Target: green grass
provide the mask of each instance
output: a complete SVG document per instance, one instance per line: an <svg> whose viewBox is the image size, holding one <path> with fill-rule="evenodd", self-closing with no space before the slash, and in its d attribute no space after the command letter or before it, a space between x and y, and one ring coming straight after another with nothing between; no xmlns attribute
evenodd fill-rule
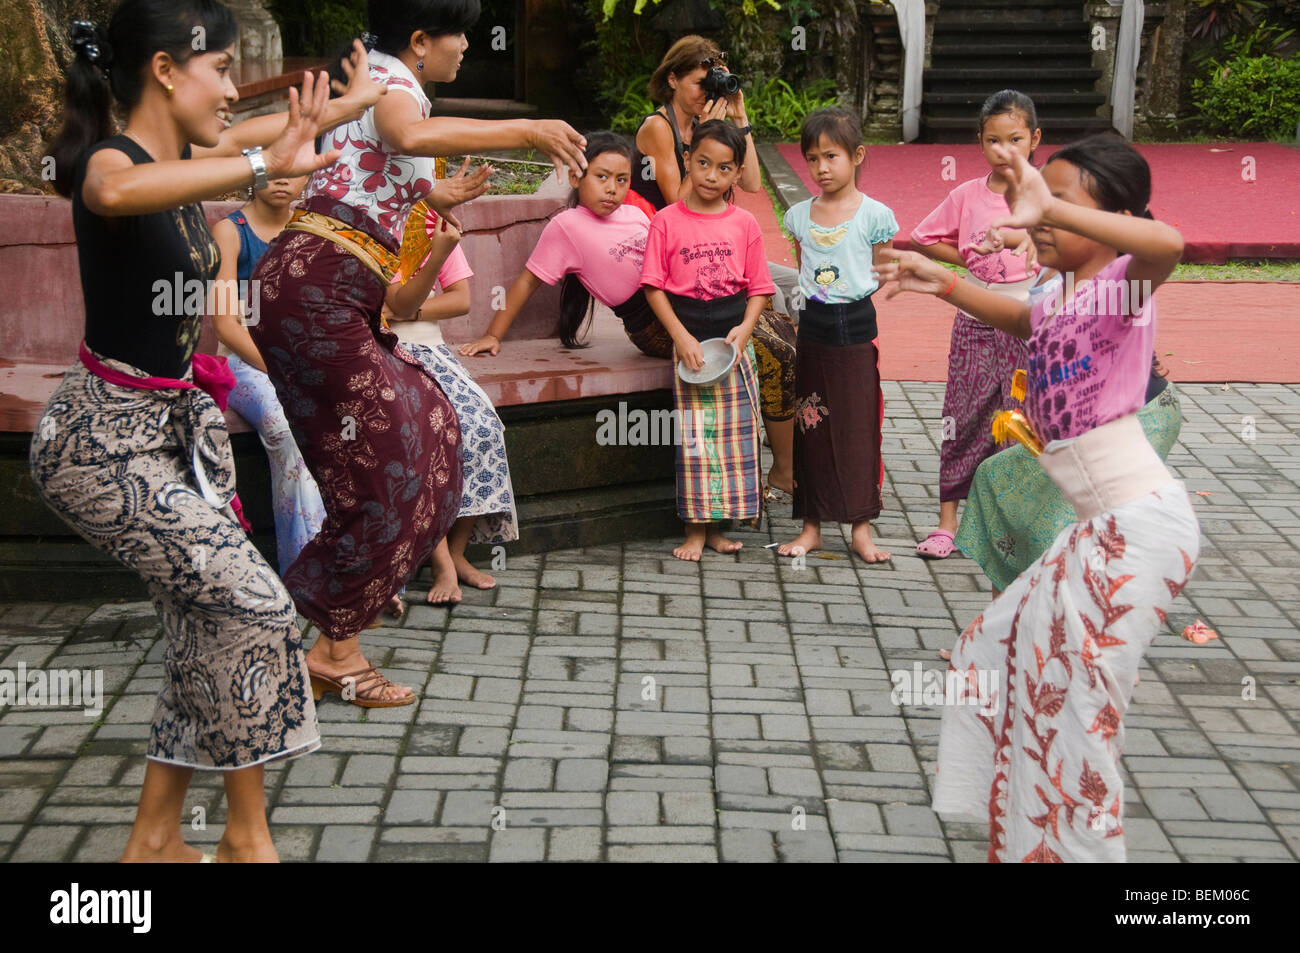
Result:
<svg viewBox="0 0 1300 953"><path fill-rule="evenodd" d="M1181 264L1176 267L1170 281L1300 281L1300 261L1274 260L1231 260L1225 265Z"/></svg>

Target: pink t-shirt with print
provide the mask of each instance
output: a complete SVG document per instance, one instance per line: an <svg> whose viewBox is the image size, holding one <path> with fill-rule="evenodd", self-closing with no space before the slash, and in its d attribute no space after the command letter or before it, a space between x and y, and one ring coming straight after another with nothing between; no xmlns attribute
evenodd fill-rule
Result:
<svg viewBox="0 0 1300 953"><path fill-rule="evenodd" d="M944 242L957 248L971 276L987 283L1014 283L1029 277L1024 256L1013 255L1009 250L983 255L974 252L973 248L984 240L993 221L1010 213L1004 196L989 190L986 176L965 182L953 189L944 201L925 218L912 232L911 241L919 246Z"/></svg>
<svg viewBox="0 0 1300 953"><path fill-rule="evenodd" d="M608 216L601 216L580 205L560 212L547 224L525 266L527 270L547 284L554 285L567 274L575 274L594 299L609 307L622 304L639 290L650 221L643 211L632 205L621 205Z"/></svg>
<svg viewBox="0 0 1300 953"><path fill-rule="evenodd" d="M1137 294L1125 275L1132 255L1122 255L1103 268L1092 280L1078 284L1070 300L1062 302L1062 292L1046 295L1035 303L1031 311L1027 397L1024 403L1028 418L1043 442L1072 438L1142 408L1152 363L1156 315L1154 298ZM1148 300L1139 310L1133 305L1144 296ZM1048 312L1059 306L1060 313L1053 315Z"/></svg>
<svg viewBox="0 0 1300 953"><path fill-rule="evenodd" d="M670 293L703 301L718 299L742 292L748 297L772 294L775 290L768 268L761 229L753 214L733 204L719 214L702 214L689 210L682 200L661 210L651 222L641 283Z"/></svg>

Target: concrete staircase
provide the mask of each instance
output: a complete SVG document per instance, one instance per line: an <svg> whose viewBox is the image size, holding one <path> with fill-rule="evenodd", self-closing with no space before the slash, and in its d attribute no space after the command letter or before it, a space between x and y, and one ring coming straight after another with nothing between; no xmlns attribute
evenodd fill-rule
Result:
<svg viewBox="0 0 1300 953"><path fill-rule="evenodd" d="M978 111L987 96L1003 88L1019 89L1034 100L1046 140L1055 143L1067 142L1110 128L1110 119L1099 117L1099 108L1107 104L1107 96L1094 90L1100 71L1093 67L1089 28L1081 0L945 0L935 18L930 67L924 73L921 140L929 142L971 142L975 136Z"/></svg>

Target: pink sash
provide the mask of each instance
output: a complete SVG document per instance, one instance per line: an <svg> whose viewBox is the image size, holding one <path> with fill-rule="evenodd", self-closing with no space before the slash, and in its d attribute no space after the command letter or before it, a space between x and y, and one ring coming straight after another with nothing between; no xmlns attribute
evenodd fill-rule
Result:
<svg viewBox="0 0 1300 953"><path fill-rule="evenodd" d="M83 339L79 348L79 358L84 367L93 374L108 383L126 388L146 390L202 390L210 396L222 412L227 409L230 394L236 386L236 380L225 358L201 353L194 354L192 360L193 383L183 380L152 376L138 377L116 370L98 359L88 348ZM237 493L229 504L244 532L252 532L252 526L245 517Z"/></svg>

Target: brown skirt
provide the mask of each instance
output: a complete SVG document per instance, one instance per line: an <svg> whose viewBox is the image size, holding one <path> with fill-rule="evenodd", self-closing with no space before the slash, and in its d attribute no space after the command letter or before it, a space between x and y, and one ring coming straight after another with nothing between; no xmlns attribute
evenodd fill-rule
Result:
<svg viewBox="0 0 1300 953"><path fill-rule="evenodd" d="M881 466L881 396L877 349L874 342L843 346L830 346L814 343L800 335L797 346L794 451L795 487L793 498L793 517L799 519L853 523L876 518L881 512L880 474Z"/></svg>
<svg viewBox="0 0 1300 953"><path fill-rule="evenodd" d="M261 321L250 329L303 455L319 487L327 515L322 531L305 546L283 577L301 613L335 641L356 637L427 558L457 517L462 497L460 426L452 405L436 382L379 319L386 288L357 258L318 235L287 230L273 241L254 273L263 295Z"/></svg>

